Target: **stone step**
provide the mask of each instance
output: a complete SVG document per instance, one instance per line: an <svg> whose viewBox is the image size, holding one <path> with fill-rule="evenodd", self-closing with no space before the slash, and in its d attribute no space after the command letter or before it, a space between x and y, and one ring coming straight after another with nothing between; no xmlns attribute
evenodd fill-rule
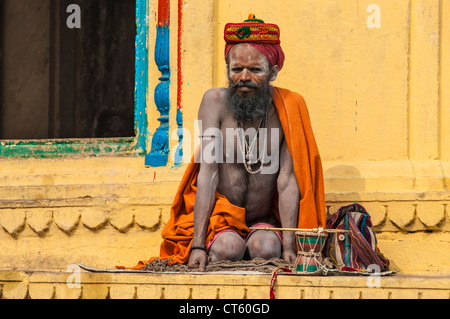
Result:
<svg viewBox="0 0 450 319"><path fill-rule="evenodd" d="M73 264L66 272L34 272L8 271L0 272L0 297L4 299L22 299L26 298L37 299L140 299L269 299L271 274L246 273L242 272L214 273L96 273L86 272ZM306 276L287 274L279 274L275 282L274 291L275 299L450 299L450 277L436 276L410 276L398 274L389 276Z"/></svg>

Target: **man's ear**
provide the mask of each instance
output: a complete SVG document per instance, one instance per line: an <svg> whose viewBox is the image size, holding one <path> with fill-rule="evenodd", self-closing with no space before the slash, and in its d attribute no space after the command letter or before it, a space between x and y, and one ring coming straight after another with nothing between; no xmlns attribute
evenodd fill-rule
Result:
<svg viewBox="0 0 450 319"><path fill-rule="evenodd" d="M274 65L271 70L271 74L269 80L271 81L275 81L277 77L279 71L279 67L278 65Z"/></svg>

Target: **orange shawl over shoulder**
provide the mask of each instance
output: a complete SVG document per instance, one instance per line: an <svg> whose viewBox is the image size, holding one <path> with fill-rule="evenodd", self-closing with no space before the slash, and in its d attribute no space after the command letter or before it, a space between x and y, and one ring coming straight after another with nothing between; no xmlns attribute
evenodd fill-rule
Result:
<svg viewBox="0 0 450 319"><path fill-rule="evenodd" d="M292 157L294 172L296 176L301 196L299 205L298 228L310 228L325 227L326 221L322 164L310 122L309 114L303 97L295 92L280 88L275 88L273 98L284 133L288 148ZM170 260L169 264L188 262L192 243L194 228L194 209L197 180L200 164L195 162L193 158L187 168L182 179L172 204L170 218L161 234L163 239L160 250L160 256L146 261L140 261L133 269L143 268L145 264L157 258ZM232 229L243 236L249 233L249 229L245 223L245 209L232 204L222 195L216 192L216 203L210 219L205 245L213 238L215 234L225 229ZM274 202L274 207L277 211L277 202ZM128 268L122 266L116 268Z"/></svg>

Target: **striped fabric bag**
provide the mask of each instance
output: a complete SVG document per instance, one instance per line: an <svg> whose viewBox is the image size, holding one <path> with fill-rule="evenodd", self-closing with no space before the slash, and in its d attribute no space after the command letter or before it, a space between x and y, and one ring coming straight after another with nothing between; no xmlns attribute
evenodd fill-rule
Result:
<svg viewBox="0 0 450 319"><path fill-rule="evenodd" d="M383 272L389 270L389 260L382 255L377 246L377 242L375 234L372 228L372 224L370 216L364 207L359 204L355 203L350 205L341 207L337 212L329 216L327 220L327 229L337 229L350 230L346 233L335 233L329 234L323 251L325 257L332 262L332 264L342 271L353 271L366 272L370 267L370 271Z"/></svg>

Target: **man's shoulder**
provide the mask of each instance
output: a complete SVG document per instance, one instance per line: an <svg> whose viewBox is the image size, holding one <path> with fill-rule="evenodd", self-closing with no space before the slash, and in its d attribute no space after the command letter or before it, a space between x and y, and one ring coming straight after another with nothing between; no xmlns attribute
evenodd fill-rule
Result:
<svg viewBox="0 0 450 319"><path fill-rule="evenodd" d="M222 117L226 109L226 92L225 88L213 88L207 90L204 94L202 100L199 110L199 117L201 116L210 118L214 118L214 117L218 118Z"/></svg>
<svg viewBox="0 0 450 319"><path fill-rule="evenodd" d="M220 102L224 101L226 97L226 89L222 87L218 87L220 88L213 88L209 89L205 92L203 96L203 100L211 101Z"/></svg>

